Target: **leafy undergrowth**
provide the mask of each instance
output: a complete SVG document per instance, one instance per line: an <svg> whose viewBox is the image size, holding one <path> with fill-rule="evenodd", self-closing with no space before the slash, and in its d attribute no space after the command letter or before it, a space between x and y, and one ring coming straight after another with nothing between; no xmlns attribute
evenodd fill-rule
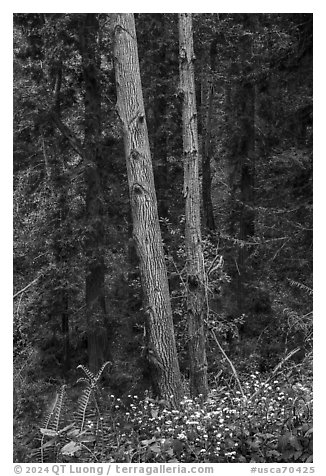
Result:
<svg viewBox="0 0 326 476"><path fill-rule="evenodd" d="M226 387L219 387L212 390L207 400L185 398L178 410L170 408L167 402L154 400L147 396L143 399L129 395L125 402L114 396L105 394L99 395L91 375L81 398L76 418L62 422L60 430L58 408L54 408L56 427L41 428L41 445L42 459L48 451L47 461L94 462L125 462L129 463L148 462L209 462L213 463L232 462L312 462L312 380L309 376L285 375L266 380L260 373L256 372L241 378L243 391L233 391ZM34 451L32 459L39 458Z"/></svg>

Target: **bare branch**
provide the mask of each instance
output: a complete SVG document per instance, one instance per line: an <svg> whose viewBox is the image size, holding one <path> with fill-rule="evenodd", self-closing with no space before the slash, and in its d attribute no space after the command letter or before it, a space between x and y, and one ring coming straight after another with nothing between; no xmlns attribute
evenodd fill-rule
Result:
<svg viewBox="0 0 326 476"><path fill-rule="evenodd" d="M38 277L35 279L25 287L13 295L13 299L14 299L19 295L24 292L30 287L38 281L39 277Z"/></svg>
<svg viewBox="0 0 326 476"><path fill-rule="evenodd" d="M242 387L235 368L233 364L224 351L219 342L213 329L210 329L211 333L219 349L229 364L231 368L238 385L239 388L243 398L244 397L245 397Z"/></svg>
<svg viewBox="0 0 326 476"><path fill-rule="evenodd" d="M81 142L80 141L75 135L61 120L56 114L52 113L50 117L51 117L51 119L58 129L62 134L69 142L72 147L78 154L81 158L86 159L86 154Z"/></svg>

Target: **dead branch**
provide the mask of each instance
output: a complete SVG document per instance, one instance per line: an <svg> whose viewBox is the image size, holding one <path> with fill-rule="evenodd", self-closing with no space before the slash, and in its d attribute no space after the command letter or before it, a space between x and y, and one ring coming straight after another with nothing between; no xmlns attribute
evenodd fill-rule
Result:
<svg viewBox="0 0 326 476"><path fill-rule="evenodd" d="M13 299L14 299L19 295L24 292L30 287L38 281L39 277L38 277L35 279L25 287L13 295Z"/></svg>
<svg viewBox="0 0 326 476"><path fill-rule="evenodd" d="M238 385L240 391L242 395L242 397L245 397L242 387L235 368L233 364L224 351L219 342L214 331L215 330L210 329L211 333L219 349L229 364L231 368Z"/></svg>

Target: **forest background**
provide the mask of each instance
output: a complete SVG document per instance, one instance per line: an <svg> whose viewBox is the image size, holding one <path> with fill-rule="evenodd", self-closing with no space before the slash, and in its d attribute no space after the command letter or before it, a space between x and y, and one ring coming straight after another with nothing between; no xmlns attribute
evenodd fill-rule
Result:
<svg viewBox="0 0 326 476"><path fill-rule="evenodd" d="M249 324L247 320L246 324L245 322L241 322L241 319L238 323L237 319L242 316L242 313L238 313L237 317L233 315L232 320L231 318L231 323L228 322L226 326L227 328L222 329L218 329L219 334L222 340L222 344L223 344L225 350L227 351L239 372L241 372L241 366L243 363L245 371L249 370L245 367L247 366L246 359L246 351L244 347L243 349L244 343L243 345L244 338L243 340L243 335L246 335L246 331L249 339L253 336L252 332L256 332L252 328L253 323ZM282 304L282 313L284 313L284 309L290 309L290 313L298 311L292 307L296 308L292 304L298 302L298 296L300 296L300 299L303 298L303 301L306 302L305 307L306 305L306 309L309 313L310 309L310 303L309 299L310 299L307 295L305 298L305 293L303 292L303 288L301 288L297 285L293 284L294 283L304 284L299 280L293 279L299 277L295 275L288 276L288 270L283 272L285 272L285 277L288 281L292 280L292 285L290 282L288 290L286 294L286 297L287 301L285 306L283 301ZM263 354L259 353L259 359L258 366L263 365L267 365L267 368L267 369L261 367L257 367L255 368L259 368L259 372L263 372L261 373L267 372L274 368L277 363L282 359L282 355L283 355L284 358L284 354L283 354L277 355L277 351L275 354L275 350L273 347L275 344L275 340L272 339L270 343L271 347L272 347L271 354L275 357L275 361L271 362L270 359L270 354L268 354L268 349L264 347L264 352L266 352L266 356L265 357L263 352ZM218 280L220 285L222 283L224 287L223 292L227 295L229 292L232 297L232 284L233 286L234 284L234 277L237 273L236 266L235 264L235 270L228 270L229 272L228 273L225 269L226 281L225 283L223 282L224 276L219 276ZM234 314L232 310L231 311L229 310L233 308L234 302L229 303L231 302L229 300L225 307L225 303L228 300L226 300L223 305L223 309L218 309L219 315L223 315L228 317L222 318L223 325L224 323L225 325L225 320L230 318L230 314ZM266 283L264 283L263 290L263 295L259 294L258 301L258 307L260 306L263 301L263 307L265 306L269 307L269 302L270 296L267 296L267 305L266 302L266 294L264 294L266 290ZM209 260L210 258L212 263L217 255L210 249L210 245L211 247L210 238L208 239L206 234L204 230L203 236L204 234L204 240L207 240L208 244L208 249L209 249L208 253L211 252L211 256L207 255ZM255 315L264 314L265 311L268 315L268 311L267 309L260 311L262 310L254 310L254 308L249 308L245 308L249 310L248 314L255 312L253 313L257 314ZM213 361L215 362L216 353L216 349L211 349L212 354L210 357L209 352L210 352L208 349L208 359L214 359L210 361L210 366ZM227 223L229 219L229 217L223 217L223 210L220 211L222 212L218 212L218 221L221 222L225 219L225 223ZM240 242L235 241L241 239L237 233L236 233L233 240L233 245L237 245L241 248L239 245ZM233 250L227 250L230 254L231 257L235 252L235 256L238 256L239 250L236 250L236 246ZM253 296L257 297L257 283L253 282L255 283L250 283L250 285L253 285L253 289L255 289L254 293L253 291ZM216 213L216 205L217 203L221 203L221 197L219 196L219 200L216 199L216 196L213 200L215 208L215 215ZM80 359L76 362L76 364L81 363L88 365L90 363L86 360ZM199 89L202 88L204 89L205 87L200 80L198 76L197 79L198 79L197 88L199 83ZM142 31L137 29L138 42L141 42L141 37ZM238 325L238 330L235 330L235 344L233 341L233 336L234 326L233 328L234 323L237 327ZM145 100L145 107L146 105L146 80L145 83L145 87L144 84L144 79L143 81L143 85ZM142 58L144 58L143 53L141 53L141 43L140 43L139 47L140 51L140 62L142 66ZM181 310L178 310L178 308L174 309L176 313L177 316L179 311L181 316L182 314L182 307L181 305ZM198 108L202 111L204 109L199 99L199 104ZM275 253L280 249L278 248L274 249L276 250L272 250L272 257L274 257ZM203 91L202 91L198 93L198 97L200 98L204 97L203 95ZM151 86L148 82L149 91L148 95L149 94L148 98L151 98L151 95L150 90ZM226 242L228 239L229 233L226 233L227 236L224 236L223 238ZM240 329L240 333L244 333L239 337L241 338L237 337L237 331L238 333ZM24 286L18 286L14 289L18 290L22 288ZM284 159L285 158L281 156L281 160L285 160L285 163L288 158L288 157ZM165 222L164 226L171 226L171 224ZM173 230L174 233L180 233L180 231L176 229L177 230ZM228 283L228 276L231 276L231 279L230 283ZM306 284L309 288L311 287L307 285L311 283L309 282L305 281L305 286ZM238 302L237 303L236 307L240 306L243 304ZM196 29L195 31L195 49L196 47ZM274 304L275 300L275 296L272 297L272 301ZM227 368L224 368L224 373L225 371L228 375L228 371ZM254 321L254 326L256 326L258 321ZM198 71L198 62L196 62L196 67ZM155 162L153 157L154 167L154 172L155 170ZM182 208L182 203L180 203L180 211ZM279 266L277 268L277 272L279 272L280 271ZM180 212L179 211L175 214L179 216ZM179 171L181 177L183 171ZM125 360L125 356L123 356L121 360ZM243 305L246 307L249 304L247 303ZM182 240L182 233L181 231L180 237ZM225 250L223 256L225 256L226 255L226 251ZM268 273L270 276L270 269L268 269ZM250 305L255 306L256 302L255 304L250 303ZM260 330L260 333L264 328L263 326ZM177 68L176 70L176 76L178 75ZM230 379L231 377L232 379L232 371L230 376L229 374ZM203 44L203 47L205 51L205 44ZM153 97L152 101L155 101L154 95ZM174 165L174 164L170 165L173 169ZM250 281L251 277L249 276L248 282ZM223 384L223 379L224 377L222 375L222 381L221 381ZM150 126L149 128L150 135L151 135ZM121 373L120 371L121 367L119 367L119 373ZM200 134L200 138L202 139L201 132ZM145 37L148 33L144 33ZM151 54L150 50L147 54ZM150 75L151 73L149 70L148 74ZM199 123L199 131L201 126ZM227 141L228 139L226 136L225 140ZM123 164L123 160L121 160L121 164ZM173 174L174 178L177 174ZM213 242L215 247L216 242ZM242 341L242 344L239 344L240 341ZM176 62L177 67L178 69L177 60ZM202 117L200 116L200 120L202 120ZM122 158L123 156L123 151L121 156ZM302 157L301 158L301 160L305 160ZM240 282L240 289L242 284ZM292 314L293 319L294 318L294 314ZM197 36L197 41L199 37L200 36ZM180 183L182 182L182 178L181 178ZM197 50L198 48L198 42L197 44ZM304 218L304 222L306 219L308 218ZM181 257L181 263L182 261L182 255ZM260 284L262 282L258 280ZM237 283L237 286L239 286L239 283ZM177 289L179 285L177 283ZM259 289L259 292L261 292L261 289ZM238 355L240 351L241 355ZM159 197L159 190L158 192L157 191ZM233 279L233 284L232 283L232 277ZM249 325L250 329L248 328L248 324ZM220 248L220 243L219 245L219 250ZM118 388L120 384L121 383L118 384ZM199 115L200 115L200 111L199 110ZM285 171L283 170L282 174ZM289 173L291 174L291 170ZM268 195L268 191L266 191L267 193ZM236 222L237 218L235 218ZM299 251L298 249L295 251ZM267 295L269 294L267 291ZM232 298L231 296L231 300L232 302ZM288 304L292 305L288 306ZM267 321L267 325L268 327L268 323ZM183 332L182 330L181 328L181 332ZM267 341L269 340L271 339L267 339ZM185 360L187 359L185 356ZM216 110L215 113L213 114L216 114ZM161 166L160 164L157 165ZM278 196L277 201L279 198ZM238 234L240 231L239 229ZM180 144L179 147L181 147ZM213 249L216 250L216 248ZM251 296L250 299L252 299ZM57 385L56 382L55 385ZM181 139L181 134L180 137ZM292 155L291 158L292 160ZM223 196L222 199L224 198ZM119 285L120 287L120 282ZM270 319L270 314L269 317ZM247 330L246 328L247 325ZM230 333L231 330L231 335ZM267 360L267 364L266 363Z"/></svg>

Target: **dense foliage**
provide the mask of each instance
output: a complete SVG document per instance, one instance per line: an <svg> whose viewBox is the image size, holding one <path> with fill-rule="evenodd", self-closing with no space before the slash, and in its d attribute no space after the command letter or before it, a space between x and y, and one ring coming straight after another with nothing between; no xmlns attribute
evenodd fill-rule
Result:
<svg viewBox="0 0 326 476"><path fill-rule="evenodd" d="M177 410L152 394L146 342L145 316L137 257L133 240L127 178L120 121L116 111L112 21L109 14L14 14L14 403L15 461L31 461L220 462L312 462L312 14L194 14L195 74L201 161L202 225L205 277L207 352L210 392L207 401L188 395L189 363L186 328L186 294L181 103L179 86L178 19L176 14L135 14L141 74L161 228L164 243L179 360L187 398ZM79 364L85 373L86 382L76 384ZM80 409L89 411L89 418L80 422ZM49 411L49 402L58 391L57 399ZM97 373L107 360L110 364Z"/></svg>

